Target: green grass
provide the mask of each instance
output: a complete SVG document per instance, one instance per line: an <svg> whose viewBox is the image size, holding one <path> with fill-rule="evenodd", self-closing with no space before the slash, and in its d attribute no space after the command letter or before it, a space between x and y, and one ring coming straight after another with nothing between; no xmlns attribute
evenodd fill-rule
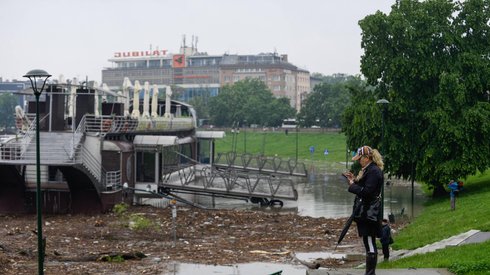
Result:
<svg viewBox="0 0 490 275"><path fill-rule="evenodd" d="M414 220L410 225L403 229L397 237L397 240L393 247L396 249L412 249L447 238L454 235L465 232L471 229L477 229L483 231L490 231L490 190L490 171L474 176L469 177L465 182L464 190L460 193L456 200L456 210L451 212L450 207L449 195L445 198L431 199L425 206L423 213Z"/></svg>
<svg viewBox="0 0 490 275"><path fill-rule="evenodd" d="M474 229L485 231L490 231L490 169L485 172L466 178L464 189L457 198L455 211L450 210L449 194L446 198L431 199L426 205L423 212L410 224L402 230L395 237L394 249L413 249ZM481 244L461 246L443 249L429 254L415 256L388 263L383 263L379 267L398 268L414 267L418 268L427 267L445 267L458 274L482 274L481 269L490 267L490 241Z"/></svg>
<svg viewBox="0 0 490 275"><path fill-rule="evenodd" d="M235 151L239 154L246 152L255 155L263 153L266 156L276 156L286 159L296 159L296 139L298 142L298 159L303 160L345 162L346 158L346 151L345 138L344 134L335 132L315 133L306 133L299 132L296 137L295 129L290 130L287 136L283 130L279 130L275 132L270 131L266 132L259 131L253 132L247 129L246 134L242 129L239 134L234 134L230 132L226 132L226 137L216 141L216 152L226 152ZM309 150L310 146L314 146L315 150L312 155ZM325 148L329 151L329 155L324 155Z"/></svg>
<svg viewBox="0 0 490 275"><path fill-rule="evenodd" d="M396 261L381 263L378 267L385 268L447 268L452 272L456 274L490 274L490 241L479 244L472 244L461 246L448 248L425 254L421 254L401 259Z"/></svg>

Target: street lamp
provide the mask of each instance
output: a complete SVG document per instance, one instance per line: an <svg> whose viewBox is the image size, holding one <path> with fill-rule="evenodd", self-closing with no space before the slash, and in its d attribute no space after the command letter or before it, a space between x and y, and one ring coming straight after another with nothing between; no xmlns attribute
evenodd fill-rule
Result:
<svg viewBox="0 0 490 275"><path fill-rule="evenodd" d="M411 115L411 177L411 216L413 219L414 215L414 190L415 170L415 166L416 156L415 151L414 136L415 138L414 129L414 118L416 110L415 109L411 109L410 111Z"/></svg>
<svg viewBox="0 0 490 275"><path fill-rule="evenodd" d="M377 101L376 104L382 106L382 129L381 148L381 153L384 154L385 152L386 147L384 143L385 127L385 118L386 114L387 106L390 102L384 98ZM381 199L382 197L381 204L381 217L384 218L384 182L383 182L381 190Z"/></svg>
<svg viewBox="0 0 490 275"><path fill-rule="evenodd" d="M244 140L244 151L245 155L247 153L246 144L247 141L246 140L247 136L246 138L246 130L247 124L247 120L244 120L243 123Z"/></svg>
<svg viewBox="0 0 490 275"><path fill-rule="evenodd" d="M26 75L22 76L29 79L35 96L36 102L36 176L37 176L36 193L37 224L38 248L38 274L42 275L44 272L43 264L44 260L44 249L42 233L41 190L40 167L40 152L39 121L39 98L45 86L47 79L52 76L45 71L38 69L29 71ZM41 89L38 89L37 83L40 79L43 83Z"/></svg>

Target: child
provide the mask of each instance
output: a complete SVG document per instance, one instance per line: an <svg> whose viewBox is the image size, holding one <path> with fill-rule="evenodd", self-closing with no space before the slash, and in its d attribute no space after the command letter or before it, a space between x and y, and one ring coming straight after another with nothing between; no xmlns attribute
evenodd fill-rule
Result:
<svg viewBox="0 0 490 275"><path fill-rule="evenodd" d="M457 180L451 180L448 185L448 187L450 191L450 196L451 210L455 210L456 206L456 197L459 192L459 184Z"/></svg>
<svg viewBox="0 0 490 275"><path fill-rule="evenodd" d="M388 223L388 221L387 219L383 219L382 222L382 235L380 241L382 245L382 250L384 257L384 261L388 261L389 259L389 245L393 243L393 240L391 236L391 229Z"/></svg>

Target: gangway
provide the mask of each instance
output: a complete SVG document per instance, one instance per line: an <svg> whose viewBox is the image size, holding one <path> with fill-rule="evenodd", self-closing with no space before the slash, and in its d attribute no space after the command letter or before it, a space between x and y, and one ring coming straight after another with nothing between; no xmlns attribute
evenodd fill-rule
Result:
<svg viewBox="0 0 490 275"><path fill-rule="evenodd" d="M297 200L298 194L293 182L290 176L295 176L306 177L307 175L304 164L293 161L284 161L277 157L253 156L249 154L238 155L233 152L218 154L215 162L209 165L202 164L183 167L163 176L158 188L159 193L169 193L173 192L188 193L221 197L249 200L254 203L269 204L283 204L281 200Z"/></svg>

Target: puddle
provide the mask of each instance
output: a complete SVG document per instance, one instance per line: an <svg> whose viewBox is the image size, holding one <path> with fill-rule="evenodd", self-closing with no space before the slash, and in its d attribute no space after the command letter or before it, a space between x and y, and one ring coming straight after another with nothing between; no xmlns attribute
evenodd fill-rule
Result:
<svg viewBox="0 0 490 275"><path fill-rule="evenodd" d="M253 263L226 265L222 266L218 265L208 265L198 264L178 263L168 264L166 269L169 270L161 274L170 275L185 275L189 274L210 275L247 275L251 274L258 275L264 275L273 274L282 271L282 274L293 275L304 275L307 268L302 265L297 265L277 263L271 263L255 262ZM306 253L296 253L296 257L301 260L310 262L316 259L320 258L324 259L329 258L339 259L346 258L348 254L342 253L318 252L310 252Z"/></svg>
<svg viewBox="0 0 490 275"><path fill-rule="evenodd" d="M299 265L292 265L269 263L260 263L255 263L239 264L226 266L204 265L180 263L169 264L168 267L169 271L162 274L169 275L186 275L190 274L209 275L264 275L273 274L282 271L282 274L286 275L304 275L306 272L306 267Z"/></svg>
<svg viewBox="0 0 490 275"><path fill-rule="evenodd" d="M321 252L317 252L299 253L300 252L296 253L296 257L301 260L310 262L316 259L324 259L328 258L337 259L342 259L347 257L347 254L343 253L339 253Z"/></svg>

